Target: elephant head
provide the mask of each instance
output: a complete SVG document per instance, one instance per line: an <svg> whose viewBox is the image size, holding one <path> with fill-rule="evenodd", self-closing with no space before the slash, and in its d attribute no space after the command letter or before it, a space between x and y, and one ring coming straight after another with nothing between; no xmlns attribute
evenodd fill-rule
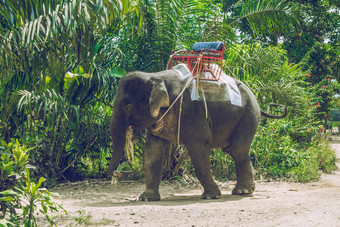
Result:
<svg viewBox="0 0 340 227"><path fill-rule="evenodd" d="M112 175L114 171L117 167L123 155L126 141L126 131L131 126L134 131L142 130L154 124L160 116L160 109L163 107L169 107L170 99L164 82L161 78L151 76L153 75L140 72L133 72L125 75L119 84L115 100L113 112L111 119L110 128L113 146L113 150L107 174Z"/></svg>

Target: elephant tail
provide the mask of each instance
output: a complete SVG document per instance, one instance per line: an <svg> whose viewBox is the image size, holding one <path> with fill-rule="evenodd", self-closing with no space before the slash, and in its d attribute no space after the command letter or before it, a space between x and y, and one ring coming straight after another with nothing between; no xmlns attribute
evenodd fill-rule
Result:
<svg viewBox="0 0 340 227"><path fill-rule="evenodd" d="M263 116L267 118L276 119L280 119L284 118L288 115L288 111L286 106L284 105L272 103L268 104L271 106L279 107L283 107L284 108L284 112L283 115L272 115L265 112L261 110L261 116Z"/></svg>

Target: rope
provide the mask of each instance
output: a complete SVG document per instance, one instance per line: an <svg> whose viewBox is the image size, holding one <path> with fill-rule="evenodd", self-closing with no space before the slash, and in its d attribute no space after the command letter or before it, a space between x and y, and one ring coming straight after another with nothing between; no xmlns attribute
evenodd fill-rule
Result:
<svg viewBox="0 0 340 227"><path fill-rule="evenodd" d="M238 79L237 78L235 75L230 69L227 65L225 65L230 72L234 77L234 78Z"/></svg>
<svg viewBox="0 0 340 227"><path fill-rule="evenodd" d="M169 59L167 65L166 70L169 70L170 63L172 59L173 56L179 52L187 51L185 50L178 50L174 52L173 53L173 54L169 56Z"/></svg>
<svg viewBox="0 0 340 227"><path fill-rule="evenodd" d="M156 124L160 122L166 115L178 100L183 94L186 88L189 87L189 86L191 83L195 78L193 77L189 80L188 80L186 84L180 93L169 107L165 113L163 114L161 118L156 121Z"/></svg>
<svg viewBox="0 0 340 227"><path fill-rule="evenodd" d="M187 87L188 88L189 87L192 81L196 78L196 93L199 99L198 85L199 87L199 74L198 76L199 71L199 67L196 66L200 65L200 63L203 55L201 54L197 59L197 61L193 69L194 72L195 68L197 69L196 77L192 76L187 82L180 93L169 107L165 113L155 122L155 124L159 123L168 113L174 105L178 100L180 98L181 98L180 103L179 115L178 124L178 129L177 140L178 146L180 143L180 135L181 117L183 101L183 94ZM203 88L200 89L202 89L204 104L205 104L206 118L208 118L207 104L206 101ZM169 65L173 56L177 53L183 50L180 50L175 52L170 56L166 69L169 69Z"/></svg>
<svg viewBox="0 0 340 227"><path fill-rule="evenodd" d="M251 92L255 94L254 90L249 86L248 85L247 83L244 83L245 86L250 89ZM226 66L227 68L234 77L234 78L238 79L235 75L230 69L226 64Z"/></svg>
<svg viewBox="0 0 340 227"><path fill-rule="evenodd" d="M178 129L177 142L178 146L180 143L180 129L181 123L180 125L181 121L182 106L183 102L183 96L182 94L180 101L179 117L178 122Z"/></svg>
<svg viewBox="0 0 340 227"><path fill-rule="evenodd" d="M205 108L205 111L206 119L208 119L208 111L206 99L205 95L204 90L201 85L202 94Z"/></svg>
<svg viewBox="0 0 340 227"><path fill-rule="evenodd" d="M162 116L161 118L156 121L156 124L162 120L174 105L183 94L186 88L188 88L191 83L195 78L194 75L192 78L188 80L186 84L180 93L176 98L172 104L171 104L167 110ZM168 62L167 69L169 68L169 64L173 56L177 53L182 51L184 50L177 50L179 51L175 51L171 56L170 54L170 58ZM193 69L194 70L196 68L202 57L202 55L201 54L198 58L199 61L197 61ZM198 73L199 67L198 69L197 67L197 75ZM198 74L197 76L196 75L198 81ZM198 95L198 92L197 93Z"/></svg>

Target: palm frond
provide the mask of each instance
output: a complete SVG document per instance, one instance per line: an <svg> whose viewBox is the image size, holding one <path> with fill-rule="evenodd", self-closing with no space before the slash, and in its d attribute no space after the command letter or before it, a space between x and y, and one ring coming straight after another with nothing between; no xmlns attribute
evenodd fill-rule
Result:
<svg viewBox="0 0 340 227"><path fill-rule="evenodd" d="M270 31L274 33L280 32L284 34L291 32L299 25L296 15L297 8L295 4L284 0L260 0L256 1L252 0L245 0L242 4L243 7L240 15L238 19L234 21L229 25L234 26L242 19L246 19L250 25L252 29L254 36L255 37L261 33Z"/></svg>
<svg viewBox="0 0 340 227"><path fill-rule="evenodd" d="M7 86L15 89L32 89L32 87L20 87L16 82L15 77L23 76L27 82L26 84L34 87L39 86L45 87L47 77L52 78L55 82L54 90L59 86L62 91L64 77L67 71L71 71L77 67L82 66L88 74L92 74L94 67L93 63L95 56L95 36L100 33L105 31L111 26L115 27L116 18L121 16L127 1L125 0L81 0L63 1L31 0L24 3L17 1L7 1L0 6L0 18L11 19L8 27L2 29L0 35L0 68L2 69L0 73L0 83L4 85L11 83Z"/></svg>
<svg viewBox="0 0 340 227"><path fill-rule="evenodd" d="M234 31L230 26L221 19L221 12L217 4L210 0L197 1L199 0L157 0L155 1L147 1L141 4L140 17L143 21L143 26L140 33L137 36L133 35L129 38L133 42L140 46L136 50L138 58L136 61L140 61L138 70L149 71L155 71L164 70L170 54L173 49L190 49L195 42L210 41L223 41L227 43L234 38ZM129 49L136 47L133 46Z"/></svg>
<svg viewBox="0 0 340 227"><path fill-rule="evenodd" d="M21 90L16 93L20 98L17 105L17 111L22 112L24 111L26 115L32 118L43 118L45 123L49 125L49 126L53 126L59 116L69 122L72 118L72 122L79 122L79 106L73 105L69 105L65 98L61 95L57 94L55 90L47 90L46 92L38 93L33 91Z"/></svg>

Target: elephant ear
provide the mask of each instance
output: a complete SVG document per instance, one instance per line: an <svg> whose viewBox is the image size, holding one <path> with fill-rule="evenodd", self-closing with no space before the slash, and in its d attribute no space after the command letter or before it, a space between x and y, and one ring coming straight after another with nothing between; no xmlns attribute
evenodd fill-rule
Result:
<svg viewBox="0 0 340 227"><path fill-rule="evenodd" d="M150 114L151 114L153 118L157 118L161 107L169 107L170 104L169 97L168 93L163 80L159 78L151 78L150 80L153 86L151 92L149 101L150 109Z"/></svg>

